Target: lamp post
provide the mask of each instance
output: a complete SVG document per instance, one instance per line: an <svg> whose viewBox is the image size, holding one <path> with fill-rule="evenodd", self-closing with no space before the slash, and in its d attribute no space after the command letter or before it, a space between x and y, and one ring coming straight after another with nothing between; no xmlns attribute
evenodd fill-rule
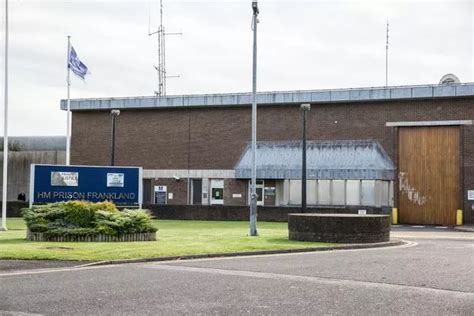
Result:
<svg viewBox="0 0 474 316"><path fill-rule="evenodd" d="M257 30L258 16L259 12L258 5L256 0L252 1L253 18L252 20L253 40L253 69L252 92L252 129L252 138L251 142L252 154L251 195L250 208L250 223L249 236L257 236L257 204L256 181L256 144L257 122L257 114L256 93L257 85L256 87L257 73Z"/></svg>
<svg viewBox="0 0 474 316"><path fill-rule="evenodd" d="M301 108L303 116L302 140L302 195L301 193L302 201L301 207L303 213L306 212L307 200L306 195L307 191L306 182L306 170L307 172L306 163L306 116L309 111L312 105L308 104L301 104Z"/></svg>
<svg viewBox="0 0 474 316"><path fill-rule="evenodd" d="M111 110L110 114L112 117L112 133L111 152L111 166L114 166L115 164L115 137L116 123L116 119L120 114L120 110L114 109L115 110Z"/></svg>

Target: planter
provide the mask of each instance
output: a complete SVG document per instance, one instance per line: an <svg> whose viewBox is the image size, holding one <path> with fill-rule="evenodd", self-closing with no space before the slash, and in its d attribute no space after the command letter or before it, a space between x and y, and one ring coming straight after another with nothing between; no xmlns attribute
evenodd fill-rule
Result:
<svg viewBox="0 0 474 316"><path fill-rule="evenodd" d="M364 215L342 214L324 214L305 213L301 214L289 214L288 218L289 240L325 242L344 243L366 243L387 242L390 238L390 216L386 215Z"/></svg>
<svg viewBox="0 0 474 316"><path fill-rule="evenodd" d="M128 242L151 241L156 241L156 232L150 233L145 233L127 234L116 236L105 235L101 234L92 236L62 236L47 238L46 237L45 233L37 232L32 232L29 230L27 230L27 240L31 241L50 242Z"/></svg>

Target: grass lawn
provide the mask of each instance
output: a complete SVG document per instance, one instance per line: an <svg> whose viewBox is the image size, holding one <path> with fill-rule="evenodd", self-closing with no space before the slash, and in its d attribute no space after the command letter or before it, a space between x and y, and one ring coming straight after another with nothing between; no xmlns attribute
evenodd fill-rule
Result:
<svg viewBox="0 0 474 316"><path fill-rule="evenodd" d="M248 222L222 221L188 221L166 220L153 220L153 224L159 229L157 233L158 240L154 242L89 243L32 242L26 241L26 226L22 218L9 218L7 222L8 232L0 232L0 259L39 259L62 260L87 260L93 261L127 259L144 258L198 254L238 252L264 250L272 250L322 247L332 245L325 243L290 241L288 237L287 223L258 222L259 237L248 237Z"/></svg>

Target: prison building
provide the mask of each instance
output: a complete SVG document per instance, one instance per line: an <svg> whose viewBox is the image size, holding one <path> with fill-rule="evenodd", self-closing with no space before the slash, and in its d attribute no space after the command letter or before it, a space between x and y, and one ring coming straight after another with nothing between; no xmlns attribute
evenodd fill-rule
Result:
<svg viewBox="0 0 474 316"><path fill-rule="evenodd" d="M257 182L258 204L265 206L301 205L302 115L300 104L311 103L311 109L307 114L307 205L350 205L398 207L400 223L455 225L457 210L464 210L465 223L474 221L474 157L474 83L451 83L447 84L258 93L257 146ZM250 93L189 95L88 99L71 99L72 121L72 141L71 163L81 165L109 165L111 160L112 125L111 110L118 109L122 112L116 119L115 148L115 165L143 167L143 187L144 201L150 203L217 205L247 205L249 201L251 170L251 109L252 97ZM60 108L65 109L67 103L62 99Z"/></svg>

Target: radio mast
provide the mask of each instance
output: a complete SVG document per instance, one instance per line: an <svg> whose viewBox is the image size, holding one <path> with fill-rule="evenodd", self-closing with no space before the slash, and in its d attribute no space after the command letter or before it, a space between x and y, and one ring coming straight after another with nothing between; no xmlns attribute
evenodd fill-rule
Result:
<svg viewBox="0 0 474 316"><path fill-rule="evenodd" d="M157 73L158 80L158 84L157 89L153 92L157 96L166 96L166 84L167 78L179 78L179 75L169 76L167 75L166 66L166 54L165 37L169 35L182 35L182 32L176 33L166 33L165 28L163 24L163 1L161 0L160 1L159 9L160 23L157 30L152 33L150 25L151 24L150 11L149 14L149 25L148 36L157 35L157 63L154 67Z"/></svg>
<svg viewBox="0 0 474 316"><path fill-rule="evenodd" d="M389 41L389 23L387 19L386 26L386 54L385 59L386 59L385 63L386 65L385 73L386 71L385 78L385 86L388 86L388 59Z"/></svg>

